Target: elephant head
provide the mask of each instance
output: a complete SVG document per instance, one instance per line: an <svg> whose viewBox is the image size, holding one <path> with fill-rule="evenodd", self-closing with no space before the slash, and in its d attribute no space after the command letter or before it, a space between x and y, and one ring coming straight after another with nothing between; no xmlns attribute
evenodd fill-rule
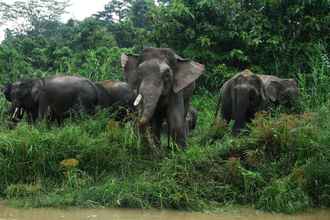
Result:
<svg viewBox="0 0 330 220"><path fill-rule="evenodd" d="M121 63L124 70L124 77L129 86L137 92L137 97L133 105L139 106L140 114L139 124L144 125L148 123L153 116L157 108L164 108L167 104L169 97L178 94L187 87L192 84L201 75L204 70L204 66L196 62L182 58L176 54L171 49L165 48L147 48L138 56L122 54L121 59Z"/></svg>
<svg viewBox="0 0 330 220"><path fill-rule="evenodd" d="M267 75L260 75L261 80L262 79L265 86L267 99L268 98L271 102L291 107L297 100L299 96L299 91L297 83L294 79L282 79L275 76Z"/></svg>
<svg viewBox="0 0 330 220"><path fill-rule="evenodd" d="M11 116L11 120L16 121L22 119L24 112L25 111L30 111L36 107L35 96L33 87L35 84L35 80L24 80L20 81L17 81L13 83L9 83L4 86L3 91L4 94L6 99L10 102L11 102L11 106L8 112Z"/></svg>

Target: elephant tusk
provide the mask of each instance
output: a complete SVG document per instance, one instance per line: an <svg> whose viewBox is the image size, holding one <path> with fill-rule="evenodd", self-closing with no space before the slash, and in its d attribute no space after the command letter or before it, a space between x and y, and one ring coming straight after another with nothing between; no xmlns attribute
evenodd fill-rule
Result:
<svg viewBox="0 0 330 220"><path fill-rule="evenodd" d="M139 93L135 100L133 104L134 106L138 106L142 99L142 95L140 94Z"/></svg>
<svg viewBox="0 0 330 220"><path fill-rule="evenodd" d="M14 112L11 118L12 120L16 117L17 111L20 109L16 107Z"/></svg>

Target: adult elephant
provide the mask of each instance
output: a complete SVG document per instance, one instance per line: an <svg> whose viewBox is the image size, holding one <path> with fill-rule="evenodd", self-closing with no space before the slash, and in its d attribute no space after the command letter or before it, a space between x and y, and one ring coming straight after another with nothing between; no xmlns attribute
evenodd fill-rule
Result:
<svg viewBox="0 0 330 220"><path fill-rule="evenodd" d="M228 122L231 120L234 120L234 124L232 129L234 134L238 134L254 116L257 111L262 108L263 104L266 103L265 88L261 78L254 74L249 70L246 69L232 77L232 78L225 82L220 91L220 97L218 102L217 109L216 118L220 117L220 112L224 119Z"/></svg>
<svg viewBox="0 0 330 220"><path fill-rule="evenodd" d="M97 87L93 82L86 78L77 76L67 76L58 75L39 79L30 79L17 81L11 84L7 84L4 88L4 93L7 100L11 102L11 106L10 110L13 114L11 118L12 120L17 119L19 120L22 116L23 110L27 113L29 122L33 122L37 120L37 118L42 119L48 116L53 120L57 120L60 124L63 119L71 110L76 111L83 111L89 113L93 113L97 104L98 104L99 91ZM22 114L17 114L18 112Z"/></svg>
<svg viewBox="0 0 330 220"><path fill-rule="evenodd" d="M286 79L280 78L276 76L270 75L258 75L261 79L264 85L265 89L265 94L268 100L273 103L277 105L283 105L288 107L292 107L297 101L299 96L299 91L297 82L293 79Z"/></svg>
<svg viewBox="0 0 330 220"><path fill-rule="evenodd" d="M169 134L178 145L182 147L186 147L187 126L186 117L195 85L195 80L204 72L204 65L198 63L190 60L181 58L172 50L168 48L145 48L140 55L130 55L122 54L121 59L121 63L124 70L124 78L132 89L136 91L138 95L134 103L139 108L139 115L138 126L146 138L147 128L151 126L152 138L148 140L149 144L160 145L160 135L162 122L166 120L169 127Z"/></svg>

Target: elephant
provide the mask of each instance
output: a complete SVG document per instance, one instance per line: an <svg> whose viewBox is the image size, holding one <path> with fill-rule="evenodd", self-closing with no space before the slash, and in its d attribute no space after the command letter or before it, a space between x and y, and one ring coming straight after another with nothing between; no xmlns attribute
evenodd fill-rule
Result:
<svg viewBox="0 0 330 220"><path fill-rule="evenodd" d="M60 124L65 116L72 111L83 111L89 113L94 113L95 107L98 103L102 91L93 82L86 78L77 76L58 75L37 79L30 79L17 81L11 84L6 85L3 90L6 99L12 103L9 112L13 113L11 119L16 121L22 118L22 113L23 111L27 113L29 122L34 122L38 119L42 119L47 117L51 120L55 120ZM20 112L20 115L15 113Z"/></svg>
<svg viewBox="0 0 330 220"><path fill-rule="evenodd" d="M232 130L234 134L238 134L254 116L257 111L263 108L263 107L266 102L265 87L260 77L250 71L250 70L246 69L245 70L235 75L230 79L224 83L220 90L220 95L217 106L216 115L216 119L218 119L220 112L225 121L229 122L230 120L234 120L234 124Z"/></svg>
<svg viewBox="0 0 330 220"><path fill-rule="evenodd" d="M299 96L299 91L298 86L296 80L292 79L286 79L280 78L276 76L270 75L258 75L261 79L262 80L265 87L265 94L268 101L277 105L283 105L288 107L292 107L297 101Z"/></svg>
<svg viewBox="0 0 330 220"><path fill-rule="evenodd" d="M187 129L187 134L191 131L195 129L197 125L198 113L197 109L191 106L190 107L186 115L186 119L185 117ZM166 121L163 121L162 127L162 131L164 134L167 130L168 132L168 126Z"/></svg>
<svg viewBox="0 0 330 220"><path fill-rule="evenodd" d="M194 130L196 128L198 116L198 112L197 109L191 106L190 107L187 113L186 118L186 119L188 126L189 131L192 130Z"/></svg>
<svg viewBox="0 0 330 220"><path fill-rule="evenodd" d="M195 85L195 81L201 76L204 71L204 65L188 59L184 59L178 55L170 48L146 48L138 55L133 55L121 54L121 63L125 80L134 91L138 94L133 104L138 108L139 115L138 118L138 127L146 142L155 146L160 144L160 134L163 121L167 121L169 137L173 139L177 145L183 148L187 146L186 140L188 131L187 130L186 116L190 106L191 99ZM147 131L151 131L151 138L146 140Z"/></svg>
<svg viewBox="0 0 330 220"><path fill-rule="evenodd" d="M127 113L131 113L134 112L133 102L136 96L136 93L130 88L126 82L111 80L106 80L102 81L99 81L95 83L98 88L101 92L100 93L102 97L99 97L99 105L103 108L113 107L114 110L116 110L115 118L119 120L121 120L127 116Z"/></svg>

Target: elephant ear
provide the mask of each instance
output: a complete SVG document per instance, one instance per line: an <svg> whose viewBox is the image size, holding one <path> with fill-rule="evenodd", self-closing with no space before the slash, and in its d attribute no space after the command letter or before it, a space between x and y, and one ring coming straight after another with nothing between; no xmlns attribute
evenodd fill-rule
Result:
<svg viewBox="0 0 330 220"><path fill-rule="evenodd" d="M138 77L137 73L138 61L138 56L134 55L127 55L123 53L121 56L121 65L123 69L124 80L126 81L131 88L135 88Z"/></svg>
<svg viewBox="0 0 330 220"><path fill-rule="evenodd" d="M34 102L38 102L42 91L41 92L41 88L38 86L33 86L31 90L31 95Z"/></svg>
<svg viewBox="0 0 330 220"><path fill-rule="evenodd" d="M297 84L296 80L292 79L283 79L283 82L284 86L294 88L294 89L298 88L298 84Z"/></svg>
<svg viewBox="0 0 330 220"><path fill-rule="evenodd" d="M177 63L177 67L176 72L174 76L174 81L173 90L176 94L177 93L183 89L188 86L198 78L203 72L205 68L202 64L186 59L184 59L176 55Z"/></svg>
<svg viewBox="0 0 330 220"><path fill-rule="evenodd" d="M266 87L265 90L266 88L266 96L273 102L277 101L278 100L278 96L280 88L281 87L279 82L275 81L271 81Z"/></svg>
<svg viewBox="0 0 330 220"><path fill-rule="evenodd" d="M261 88L260 90L263 106L266 102L267 104L267 97L266 88L264 84L262 83L261 82Z"/></svg>
<svg viewBox="0 0 330 220"><path fill-rule="evenodd" d="M1 88L2 93L3 92L6 99L11 102L12 100L10 95L12 88L12 84L10 83L6 84Z"/></svg>

